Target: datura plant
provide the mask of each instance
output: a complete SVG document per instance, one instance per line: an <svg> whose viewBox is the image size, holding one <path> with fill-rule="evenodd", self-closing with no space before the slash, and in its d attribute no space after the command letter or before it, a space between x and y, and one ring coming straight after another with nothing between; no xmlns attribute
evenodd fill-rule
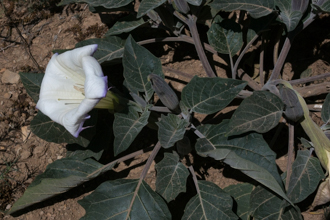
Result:
<svg viewBox="0 0 330 220"><path fill-rule="evenodd" d="M30 209L31 205L43 201L102 175L112 177L102 183L90 194L78 202L86 211L82 219L213 219L270 219L302 219L302 212L319 212L328 206L330 195L329 173L330 165L330 125L330 96L318 96L328 92L327 86L321 83L316 86L309 83L330 77L330 73L318 72L314 77L304 73L299 79L299 71L294 69L294 80L283 74L283 68L292 45L301 38L299 33L330 11L330 0L248 0L160 0L124 1L102 0L62 0L58 6L80 2L89 4L89 9L106 17L109 11L122 11L122 16L102 38L89 39L77 43L74 49L53 56L49 62L45 74L21 73L21 79L29 94L37 103L38 112L30 126L34 134L50 142L67 143L67 156L49 164L45 172L39 175L7 213L15 216ZM204 71L194 75L169 68L152 54L165 47L143 47L152 43L173 45L183 47L188 44L193 44ZM148 158L140 175L134 179L123 178L111 170L118 164L145 153ZM212 166L221 167L225 171L216 173L215 179L233 178L237 180L236 184L223 187L207 180L207 168ZM321 128L312 120L310 111L320 111L324 124ZM145 180L154 161L156 172L155 181ZM218 67L207 53L221 57L225 62ZM276 159L284 155L287 166L279 168ZM164 74L164 69L180 76L179 80ZM181 83L186 80L181 91L171 82ZM324 102L321 110L320 104L312 105L317 98ZM290 54L301 55L295 48ZM196 54L188 49L185 53Z"/></svg>

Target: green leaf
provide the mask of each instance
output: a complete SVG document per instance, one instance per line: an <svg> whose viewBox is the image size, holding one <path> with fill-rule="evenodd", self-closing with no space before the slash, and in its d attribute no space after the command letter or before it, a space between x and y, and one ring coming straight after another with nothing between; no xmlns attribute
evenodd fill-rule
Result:
<svg viewBox="0 0 330 220"><path fill-rule="evenodd" d="M217 160L221 160L225 159L225 163L229 163L234 164L233 168L237 168L250 177L264 184L270 184L269 188L273 187L275 189L283 193L281 188L282 184L282 181L277 170L277 166L275 162L276 158L276 154L271 150L260 134L254 133L250 133L244 136L229 138L224 135L227 133L228 125L228 120L224 120L221 124L215 125L206 125L197 127L197 130L201 132L206 138L199 138L196 143L195 147L198 154L202 156L209 156ZM231 159L226 155L231 156ZM236 160L237 164L235 164Z"/></svg>
<svg viewBox="0 0 330 220"><path fill-rule="evenodd" d="M211 114L221 110L229 104L242 89L246 86L246 82L239 80L219 78L200 78L195 76L182 91L181 100L183 104L191 109L191 111L206 114Z"/></svg>
<svg viewBox="0 0 330 220"><path fill-rule="evenodd" d="M232 20L226 19L221 21L217 18L222 18L219 16L217 16L215 22L210 26L212 27L208 30L207 34L210 45L214 47L214 49L221 53L226 54L227 54L231 57L233 57L241 48L243 44L243 35L239 24Z"/></svg>
<svg viewBox="0 0 330 220"><path fill-rule="evenodd" d="M112 36L107 36L107 37L100 39L90 39L82 41L76 44L75 47L81 47L92 44L98 44L98 48L96 52L95 52L93 56L95 57L100 64L106 62L113 61L111 60L122 58L124 51L125 40L121 39L120 37Z"/></svg>
<svg viewBox="0 0 330 220"><path fill-rule="evenodd" d="M151 112L147 110L143 111L141 115L131 106L129 106L128 113L115 113L114 115L115 117L113 125L113 129L115 138L114 143L114 152L115 156L124 151L128 148L142 129L146 124L147 126L149 116Z"/></svg>
<svg viewBox="0 0 330 220"><path fill-rule="evenodd" d="M259 0L214 0L213 2L209 4L211 7L225 11L243 10L248 11L252 18L257 18L265 16L273 12L273 8L275 7L274 2L274 0L261 1Z"/></svg>
<svg viewBox="0 0 330 220"><path fill-rule="evenodd" d="M300 103L297 95L295 91L287 87L280 85L279 91L280 93L280 95L285 107L284 115L289 119L295 122L299 121L304 115L304 112L302 107Z"/></svg>
<svg viewBox="0 0 330 220"><path fill-rule="evenodd" d="M137 18L139 18L146 14L151 10L156 8L161 5L165 2L167 1L165 0L143 0L140 4L138 11Z"/></svg>
<svg viewBox="0 0 330 220"><path fill-rule="evenodd" d="M60 143L66 143L70 144L72 143L76 143L85 147L89 144L89 140L86 139L81 136L77 138L73 137L63 126L51 120L48 116L44 115L40 110L31 122L30 127L32 132L40 138L45 140L49 142Z"/></svg>
<svg viewBox="0 0 330 220"><path fill-rule="evenodd" d="M231 185L223 189L232 196L236 202L237 207L236 214L243 220L249 220L250 201L250 197L251 193L254 188L255 187L251 184L247 183L238 183L240 184L232 185Z"/></svg>
<svg viewBox="0 0 330 220"><path fill-rule="evenodd" d="M298 203L302 201L315 191L320 181L324 178L324 174L322 168L318 159L311 156L311 152L308 150L302 150L304 151L298 150L297 157L294 162L292 166L292 173L290 179L289 187L287 193L288 196L293 203Z"/></svg>
<svg viewBox="0 0 330 220"><path fill-rule="evenodd" d="M136 219L164 220L171 219L171 215L165 202L157 193L155 193L145 181L139 182L139 180L131 179L119 179L121 180L108 181L101 184L94 192L78 202L86 211L86 215L80 219L83 220L108 219Z"/></svg>
<svg viewBox="0 0 330 220"><path fill-rule="evenodd" d="M159 126L158 134L158 138L163 148L168 148L172 147L175 143L183 138L185 131L185 127L190 123L183 119L180 119L177 115L171 114L170 114L166 116L162 114L161 116L161 120L155 123Z"/></svg>
<svg viewBox="0 0 330 220"><path fill-rule="evenodd" d="M44 74L36 73L24 73L20 72L19 74L22 82L26 90L29 95L34 101L36 103L38 102L39 98L39 94L42 80L44 76Z"/></svg>
<svg viewBox="0 0 330 220"><path fill-rule="evenodd" d="M264 133L275 127L278 123L282 115L282 110L284 105L280 98L273 94L267 91L255 91L252 96L249 97L244 100L237 109L230 120L229 127L229 131L227 135L238 135L250 131L256 131L260 133Z"/></svg>
<svg viewBox="0 0 330 220"><path fill-rule="evenodd" d="M313 5L315 6L323 12L328 13L330 13L330 1L328 0L320 0L316 1L313 1L314 4Z"/></svg>
<svg viewBox="0 0 330 220"><path fill-rule="evenodd" d="M38 175L35 179L29 186L22 197L16 202L10 210L8 214L12 213L19 210L27 207L38 202L42 201L59 194L67 191L73 188L82 183L94 178L102 173L111 169L115 164L115 163L105 166L99 163L92 159L80 160L69 158L63 158L52 163L48 165L44 173Z"/></svg>
<svg viewBox="0 0 330 220"><path fill-rule="evenodd" d="M189 4L197 6L200 6L203 1L204 0L186 0Z"/></svg>
<svg viewBox="0 0 330 220"><path fill-rule="evenodd" d="M257 186L251 193L250 206L251 215L253 216L253 219L274 220L274 219L279 220L303 220L301 215L298 207L294 207L290 206L287 202L276 195L267 189L261 186Z"/></svg>
<svg viewBox="0 0 330 220"><path fill-rule="evenodd" d="M137 44L130 35L126 41L124 50L123 61L125 82L130 90L134 92L136 91L141 92L145 92L145 100L148 102L153 94L153 90L150 81L148 81L148 75L152 73L163 77L162 66L160 60L149 52L148 50Z"/></svg>
<svg viewBox="0 0 330 220"><path fill-rule="evenodd" d="M330 93L328 93L322 107L321 113L321 117L324 123L328 124L328 123L330 119ZM24 86L26 87L25 84ZM23 83L24 85L24 82Z"/></svg>
<svg viewBox="0 0 330 220"><path fill-rule="evenodd" d="M288 32L293 31L297 26L302 17L303 13L300 11L296 11L292 10L292 8L291 4L292 0L275 0L275 4L277 5L280 10L280 20L286 25L287 29Z"/></svg>
<svg viewBox="0 0 330 220"><path fill-rule="evenodd" d="M118 8L126 5L133 1L134 0L63 0L57 5L59 6L68 4L73 3L86 3L90 5L88 6L94 7L101 6L108 9L114 8Z"/></svg>
<svg viewBox="0 0 330 220"><path fill-rule="evenodd" d="M106 32L105 36L116 35L123 33L127 33L131 31L144 24L148 23L148 21L144 21L142 18L138 19L132 14L129 15L119 20Z"/></svg>
<svg viewBox="0 0 330 220"><path fill-rule="evenodd" d="M179 161L179 155L175 152L171 153L164 153L164 158L158 163L157 163L155 167L157 171L156 187L156 191L168 202L175 199L180 192L186 192L186 187L187 177L189 176L189 172L185 166Z"/></svg>
<svg viewBox="0 0 330 220"><path fill-rule="evenodd" d="M238 217L233 213L232 208L233 202L231 196L224 191L215 184L207 181L200 180L198 181L199 193L189 200L185 208L184 214L181 220L217 220L238 219Z"/></svg>

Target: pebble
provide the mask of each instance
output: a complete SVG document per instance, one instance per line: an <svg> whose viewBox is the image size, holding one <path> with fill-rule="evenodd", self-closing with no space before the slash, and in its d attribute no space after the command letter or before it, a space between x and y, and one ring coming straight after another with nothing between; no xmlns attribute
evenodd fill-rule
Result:
<svg viewBox="0 0 330 220"><path fill-rule="evenodd" d="M12 94L8 93L5 93L3 97L6 99L7 99L11 98ZM3 104L3 101L2 102Z"/></svg>
<svg viewBox="0 0 330 220"><path fill-rule="evenodd" d="M58 154L57 159L62 159L64 157L60 155L59 156Z"/></svg>
<svg viewBox="0 0 330 220"><path fill-rule="evenodd" d="M10 209L12 206L13 205L9 204L6 206L6 209Z"/></svg>
<svg viewBox="0 0 330 220"><path fill-rule="evenodd" d="M33 154L39 154L43 152L44 150L44 146L38 146L34 148Z"/></svg>
<svg viewBox="0 0 330 220"><path fill-rule="evenodd" d="M20 155L20 159L24 160L25 159L29 158L31 156L31 152L26 150L23 150L21 154Z"/></svg>
<svg viewBox="0 0 330 220"><path fill-rule="evenodd" d="M11 70L6 69L3 74L2 78L1 79L2 83L18 84L17 83L19 82L20 78L19 74L15 72L9 71Z"/></svg>
<svg viewBox="0 0 330 220"><path fill-rule="evenodd" d="M47 161L48 163L52 163L53 161L50 157Z"/></svg>

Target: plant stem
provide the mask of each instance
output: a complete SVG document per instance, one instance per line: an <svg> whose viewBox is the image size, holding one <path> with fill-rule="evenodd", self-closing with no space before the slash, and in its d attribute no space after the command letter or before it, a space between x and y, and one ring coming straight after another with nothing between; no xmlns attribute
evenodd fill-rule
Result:
<svg viewBox="0 0 330 220"><path fill-rule="evenodd" d="M321 79L323 79L327 77L330 77L330 72L326 73L315 76L299 79L289 81L289 82L291 85L302 84L315 81Z"/></svg>
<svg viewBox="0 0 330 220"><path fill-rule="evenodd" d="M285 189L288 190L289 186L290 179L292 171L292 164L294 160L294 125L289 122L288 124L289 130L288 150L288 156L287 169L287 173L286 180Z"/></svg>
<svg viewBox="0 0 330 220"><path fill-rule="evenodd" d="M113 165L130 159L142 154L146 152L150 149L152 148L150 146L149 148L143 149L132 153L124 156L113 161L103 166L99 169L93 172L86 177L88 178L94 175L99 172L103 172L101 171L104 170L108 168L108 167Z"/></svg>
<svg viewBox="0 0 330 220"><path fill-rule="evenodd" d="M265 85L264 84L264 65L263 67L264 63L264 52L265 48L263 36L261 36L261 49L259 59L259 77L261 86Z"/></svg>
<svg viewBox="0 0 330 220"><path fill-rule="evenodd" d="M155 157L159 151L161 147L161 145L159 141L158 141L151 154L148 159L144 168L140 176L139 181L135 190L134 193L133 197L131 201L130 206L128 209L129 210L131 210L134 203L135 199L136 198L140 187L142 183ZM130 218L129 217L130 212L128 212L126 218L126 220Z"/></svg>
<svg viewBox="0 0 330 220"><path fill-rule="evenodd" d="M197 17L193 15L188 15L188 19L177 11L176 12L175 10L173 14L188 26L192 36L197 53L202 63L204 69L206 73L209 77L216 77L216 75L211 67L210 63L209 63L200 40L199 35L197 28L196 21L197 21Z"/></svg>
<svg viewBox="0 0 330 220"><path fill-rule="evenodd" d="M198 185L198 181L194 170L192 166L189 166L189 170L192 175L194 183L197 193L198 194L200 194L200 190Z"/></svg>
<svg viewBox="0 0 330 220"><path fill-rule="evenodd" d="M259 36L259 34L257 34L245 47L240 54L238 58L235 63L234 67L232 69L232 73L234 73L235 74L235 78L236 78L236 74L237 70L239 64L243 57L246 52L254 42Z"/></svg>

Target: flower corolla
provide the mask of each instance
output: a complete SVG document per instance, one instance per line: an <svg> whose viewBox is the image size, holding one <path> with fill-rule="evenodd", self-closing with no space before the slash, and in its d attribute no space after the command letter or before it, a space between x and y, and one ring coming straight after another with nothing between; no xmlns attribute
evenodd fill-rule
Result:
<svg viewBox="0 0 330 220"><path fill-rule="evenodd" d="M64 126L74 137L78 137L79 133L83 130L83 123L91 117L87 113L91 111L99 102L103 98L107 96L108 89L107 76L104 76L100 65L96 59L91 55L97 50L97 45L90 45L75 49L59 54L54 54L48 64L45 73L41 86L39 100L36 107L43 113L49 117L54 121Z"/></svg>

